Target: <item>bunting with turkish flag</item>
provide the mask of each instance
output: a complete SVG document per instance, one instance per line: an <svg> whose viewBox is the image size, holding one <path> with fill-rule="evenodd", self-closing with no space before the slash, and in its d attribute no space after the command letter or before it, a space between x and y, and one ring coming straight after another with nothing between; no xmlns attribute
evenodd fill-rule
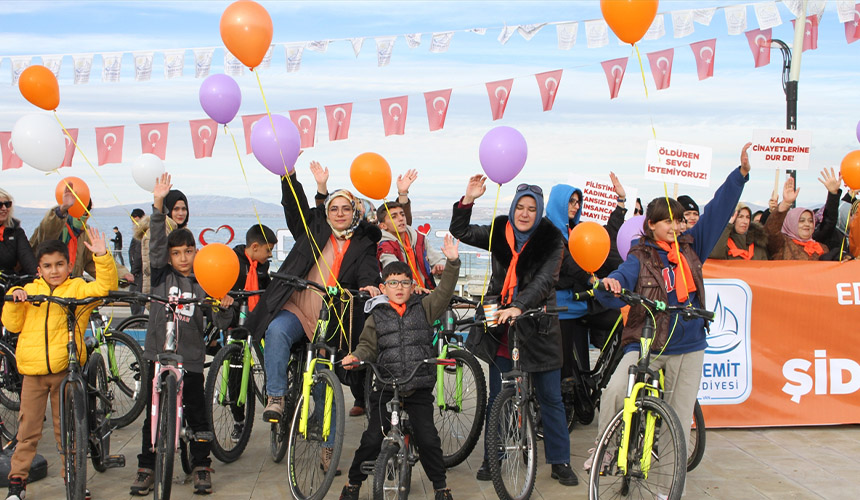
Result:
<svg viewBox="0 0 860 500"><path fill-rule="evenodd" d="M407 112L408 96L401 96L392 98L380 99L385 136L394 135L404 135L405 131L405 125Z"/></svg>
<svg viewBox="0 0 860 500"><path fill-rule="evenodd" d="M555 100L562 75L563 69L536 74L535 75L542 99L543 111L548 111L552 109Z"/></svg>
<svg viewBox="0 0 860 500"><path fill-rule="evenodd" d="M610 99L613 99L617 97L626 69L628 59L627 57L621 58L602 62L601 64L604 70L607 80L610 93Z"/></svg>
<svg viewBox="0 0 860 500"><path fill-rule="evenodd" d="M65 144L65 151L63 163L62 162L61 167L71 167L74 154L76 149L75 144L78 139L78 129L74 128L75 129L66 129L69 134L64 134ZM71 136L70 138L69 133Z"/></svg>
<svg viewBox="0 0 860 500"><path fill-rule="evenodd" d="M249 115L242 116L242 119L244 131L244 135L246 146L246 154L252 154L251 138L251 134L254 124L258 121L264 117L268 117L266 113L261 114Z"/></svg>
<svg viewBox="0 0 860 500"><path fill-rule="evenodd" d="M513 79L504 80L486 83L492 114L493 120L497 120L503 117L506 106L512 87Z"/></svg>
<svg viewBox="0 0 860 500"><path fill-rule="evenodd" d="M811 15L806 18L802 51L813 50L817 49L819 21L819 16L815 15ZM796 26L796 19L792 20L792 25Z"/></svg>
<svg viewBox="0 0 860 500"><path fill-rule="evenodd" d="M860 2L855 7L853 16L853 20L844 23L845 37L848 44L852 43L860 39Z"/></svg>
<svg viewBox="0 0 860 500"><path fill-rule="evenodd" d="M165 160L168 130L169 122L159 123L140 124L141 142L141 149L142 153L150 153L158 156L161 160Z"/></svg>
<svg viewBox="0 0 860 500"><path fill-rule="evenodd" d="M649 53L647 55L649 60L651 71L655 84L657 90L663 90L670 86L674 52L673 47L665 50Z"/></svg>
<svg viewBox="0 0 860 500"><path fill-rule="evenodd" d="M296 126L300 134L301 140L301 149L313 147L315 142L315 135L317 115L317 108L306 108L308 109L294 110L290 110L290 118Z"/></svg>
<svg viewBox="0 0 860 500"><path fill-rule="evenodd" d="M352 103L342 103L344 104L329 105L325 106L327 120L329 131L329 140L331 141L347 139L349 130L352 110Z"/></svg>
<svg viewBox="0 0 860 500"><path fill-rule="evenodd" d="M430 131L441 130L444 126L451 95L452 89L441 90L428 92L424 93Z"/></svg>
<svg viewBox="0 0 860 500"><path fill-rule="evenodd" d="M218 123L211 119L207 119L189 120L192 142L195 158L198 159L206 157L211 157L218 129Z"/></svg>
<svg viewBox="0 0 860 500"><path fill-rule="evenodd" d="M770 64L770 45L772 37L770 27L769 29L763 30L757 29L748 31L745 33L747 37L749 45L755 61L755 68Z"/></svg>
<svg viewBox="0 0 860 500"><path fill-rule="evenodd" d="M715 49L716 38L693 43L690 45L696 61L699 80L703 80L708 78L713 77Z"/></svg>
<svg viewBox="0 0 860 500"><path fill-rule="evenodd" d="M112 127L95 127L98 158L98 166L110 163L122 163L122 152L124 136L124 126L114 126Z"/></svg>
<svg viewBox="0 0 860 500"><path fill-rule="evenodd" d="M5 132L0 132L0 153L2 153L2 170L16 169L22 167L23 161L15 154L11 139L11 131L7 131Z"/></svg>

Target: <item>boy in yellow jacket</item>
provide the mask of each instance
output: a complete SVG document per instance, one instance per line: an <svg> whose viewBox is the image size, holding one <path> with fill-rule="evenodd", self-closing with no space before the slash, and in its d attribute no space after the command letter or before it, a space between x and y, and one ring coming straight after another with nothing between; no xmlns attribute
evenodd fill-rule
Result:
<svg viewBox="0 0 860 500"><path fill-rule="evenodd" d="M105 296L109 291L118 289L117 269L113 258L108 255L104 235L92 228L88 228L89 242L83 242L93 254L96 268L96 281L89 283L80 278L69 278L72 269L67 246L59 240L44 241L35 249L40 278L29 284L11 289L8 294L14 297L14 302L5 305L2 312L2 324L12 331L20 331L16 352L18 370L23 376L19 417L18 444L12 457L9 475L9 493L6 500L24 499L29 470L42 434L43 419L49 395L51 400L54 434L58 447L61 442L59 412L59 387L68 370L68 341L67 318L64 308L47 303L37 304L23 302L30 295L48 295L79 298ZM78 348L78 358L83 366L88 355L84 344L84 334L93 306L77 311L76 343Z"/></svg>

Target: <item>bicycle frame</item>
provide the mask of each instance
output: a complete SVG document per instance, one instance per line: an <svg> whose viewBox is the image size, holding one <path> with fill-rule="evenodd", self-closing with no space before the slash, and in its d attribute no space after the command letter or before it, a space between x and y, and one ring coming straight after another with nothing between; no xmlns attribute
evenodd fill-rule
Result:
<svg viewBox="0 0 860 500"><path fill-rule="evenodd" d="M248 395L248 383L254 366L254 361L252 353L253 345L253 334L249 332L245 339L233 338L231 333L229 333L225 342L225 346L229 344L237 344L241 345L243 354L243 363L241 379L241 383L237 400L237 405L241 406L246 403ZM229 389L229 377L225 376L221 378L219 397L219 404L224 404L224 399L228 397ZM240 309L238 327L243 327L249 312L247 301L244 301ZM230 360L225 359L223 364L222 369L225 374L229 372L229 366Z"/></svg>
<svg viewBox="0 0 860 500"><path fill-rule="evenodd" d="M437 334L437 359L446 359L450 348L461 349L465 349L464 343L461 335L456 333L457 317L452 307L449 306L438 321L439 327ZM455 365L455 381L454 396L455 408L450 408L445 401L444 384L444 365L437 365L436 384L436 401L437 407L443 410L452 410L460 413L462 408L463 392L463 369L461 365ZM452 344L451 339L457 340Z"/></svg>
<svg viewBox="0 0 860 500"><path fill-rule="evenodd" d="M173 442L173 450L177 449L182 430L183 410L182 402L184 381L183 360L181 356L175 353L177 341L175 318L176 310L166 303L165 307L167 314L165 346L165 352L158 355L154 371L152 385L151 424L151 439L152 451L156 450L158 419L160 408L160 394L162 390L162 376L173 376L177 382L176 407L176 430Z"/></svg>
<svg viewBox="0 0 860 500"><path fill-rule="evenodd" d="M67 315L68 341L67 345L68 353L68 373L61 382L60 387L60 405L61 419L60 417L61 428L60 432L61 436L65 436L68 431L65 424L65 418L61 415L65 408L66 394L66 389L69 384L73 385L78 392L85 396L87 392L85 382L81 373L81 368L77 353L77 347L75 337L76 326L75 313L77 305L69 305L65 307ZM50 307L50 301L47 306Z"/></svg>
<svg viewBox="0 0 860 500"><path fill-rule="evenodd" d="M320 314L315 331L314 340L307 345L305 351L305 367L302 377L302 394L304 403L302 407L299 423L299 432L305 439L307 435L307 429L309 410L309 402L311 395L311 388L317 364L321 364L326 368L333 371L336 354L334 350L325 343L325 335L327 331L330 315L328 307L324 299L321 309ZM333 392L330 387L326 387L323 418L322 437L327 440L331 430ZM322 358L314 354L314 350L328 352L328 358ZM332 290L328 290L328 294L331 295ZM318 343L317 339L322 339Z"/></svg>

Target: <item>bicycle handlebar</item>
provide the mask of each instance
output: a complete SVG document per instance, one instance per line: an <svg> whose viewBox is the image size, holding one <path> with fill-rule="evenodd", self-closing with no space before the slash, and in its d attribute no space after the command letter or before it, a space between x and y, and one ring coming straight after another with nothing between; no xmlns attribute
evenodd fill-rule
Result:
<svg viewBox="0 0 860 500"><path fill-rule="evenodd" d="M210 306L214 305L213 300L207 297L202 299L198 298L170 297L163 297L151 294L141 292L116 290L108 293L107 300L116 301L122 300L126 301L143 302L153 301L167 305L168 304L182 305L187 304L195 304L203 306ZM100 300L106 299L103 296Z"/></svg>
<svg viewBox="0 0 860 500"><path fill-rule="evenodd" d="M706 309L696 308L689 305L683 305L671 306L662 301L650 299L641 295L622 288L621 293L616 295L619 299L632 306L635 305L642 305L654 311L661 311L669 313L679 313L685 321L696 318L708 321L713 321L715 317L715 313ZM601 287L605 287L602 280L595 282L595 289Z"/></svg>
<svg viewBox="0 0 860 500"><path fill-rule="evenodd" d="M342 290L352 295L362 299L367 299L372 297L369 293L359 290L340 287L325 287L315 282L301 278L297 276L275 272L270 272L270 277L274 279L279 279L284 281L291 285L302 288L312 288L328 295L336 295L338 290Z"/></svg>
<svg viewBox="0 0 860 500"><path fill-rule="evenodd" d="M457 362L453 359L443 358L428 358L415 365L409 376L402 380L394 378L385 378L380 371L380 365L372 362L359 360L355 362L344 365L355 367L365 365L369 366L373 371L377 378L379 383L386 386L404 385L413 379L420 367L427 364L446 366L455 366Z"/></svg>
<svg viewBox="0 0 860 500"><path fill-rule="evenodd" d="M68 297L39 295L28 295L26 299L20 302L28 302L38 304L45 302L52 302L66 307L75 306L88 305L97 302L104 301L106 297L88 297L81 299ZM4 295L4 301L9 302L15 302L13 295Z"/></svg>

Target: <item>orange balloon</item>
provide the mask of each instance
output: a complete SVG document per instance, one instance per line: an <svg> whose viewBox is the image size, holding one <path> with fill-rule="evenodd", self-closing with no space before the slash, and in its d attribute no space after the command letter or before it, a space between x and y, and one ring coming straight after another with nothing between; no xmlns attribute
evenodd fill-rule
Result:
<svg viewBox="0 0 860 500"><path fill-rule="evenodd" d="M34 65L27 68L22 72L19 78L19 89L21 93L28 101L37 106L46 110L55 110L58 106L60 101L59 86L55 75L47 67L40 65Z"/></svg>
<svg viewBox="0 0 860 500"><path fill-rule="evenodd" d="M577 264L585 271L591 273L596 272L603 264L608 256L610 249L610 238L605 228L596 222L591 221L581 223L575 226L570 235L569 240L569 248L572 256Z"/></svg>
<svg viewBox="0 0 860 500"><path fill-rule="evenodd" d="M269 49L273 36L273 25L270 15L263 6L251 0L239 0L228 6L222 15L220 22L220 31L222 40L229 51L242 63L252 69L259 65Z"/></svg>
<svg viewBox="0 0 860 500"><path fill-rule="evenodd" d="M606 22L619 39L627 43L633 44L639 41L649 29L656 15L658 7L658 0L601 0L601 11Z"/></svg>
<svg viewBox="0 0 860 500"><path fill-rule="evenodd" d="M856 150L847 154L842 161L840 169L842 178L846 185L850 188L855 190L860 189L860 150Z"/></svg>
<svg viewBox="0 0 860 500"><path fill-rule="evenodd" d="M67 185L71 187L72 192L77 196L73 205L68 209L68 214L76 218L83 216L86 212L85 208L90 202L91 197L88 185L81 179L77 177L71 176L65 178L58 183L55 189L55 196L56 200L59 205L63 205L63 195Z"/></svg>
<svg viewBox="0 0 860 500"><path fill-rule="evenodd" d="M239 261L237 255L229 246L219 243L213 243L205 246L198 251L194 259L193 268L197 281L209 296L219 299L225 296L233 286L239 274Z"/></svg>
<svg viewBox="0 0 860 500"><path fill-rule="evenodd" d="M375 153L367 152L356 157L352 163L350 169L350 177L353 184L360 193L371 199L382 200L387 196L390 190L392 178L391 169L387 161L381 156Z"/></svg>

